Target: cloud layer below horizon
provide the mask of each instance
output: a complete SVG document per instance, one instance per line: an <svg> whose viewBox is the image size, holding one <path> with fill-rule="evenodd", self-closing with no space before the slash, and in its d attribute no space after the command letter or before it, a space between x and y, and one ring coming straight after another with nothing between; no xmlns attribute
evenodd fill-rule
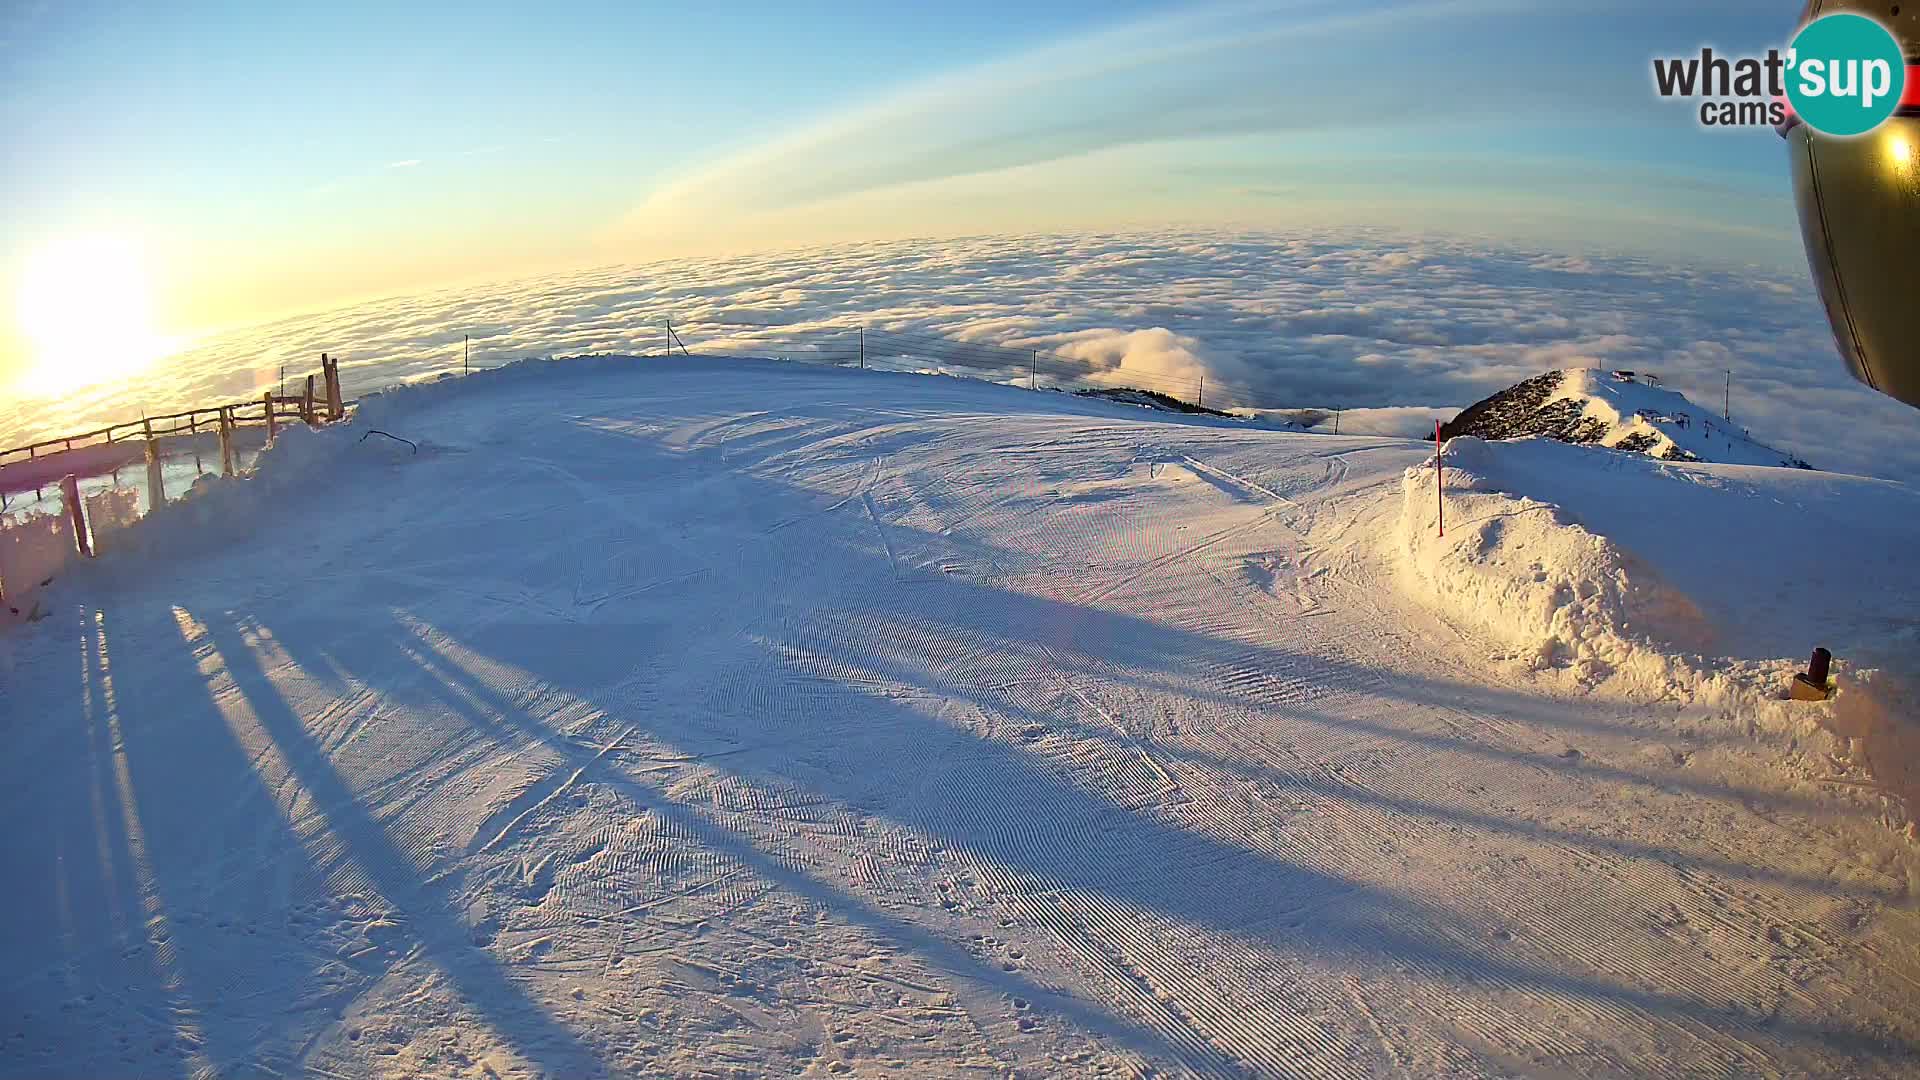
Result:
<svg viewBox="0 0 1920 1080"><path fill-rule="evenodd" d="M14 402L0 421L0 443L9 445L166 409L246 398L315 367L322 350L341 357L352 394L460 367L463 337L470 337L475 367L580 352L660 352L666 318L694 351L767 354L859 326L1067 354L1117 370L1110 381L1203 375L1275 408L1387 409L1366 423L1414 435L1436 408L1457 408L1550 367L1595 365L1651 371L1707 408L1721 405L1726 369L1733 369L1733 416L1757 437L1827 469L1920 481L1914 411L1851 383L1841 366L1809 283L1776 270L1738 271L1515 250L1467 240L1345 229L1272 236L1185 230L1113 235L1004 237L888 243L586 271L383 300L234 333L164 362L141 381L56 402Z"/></svg>

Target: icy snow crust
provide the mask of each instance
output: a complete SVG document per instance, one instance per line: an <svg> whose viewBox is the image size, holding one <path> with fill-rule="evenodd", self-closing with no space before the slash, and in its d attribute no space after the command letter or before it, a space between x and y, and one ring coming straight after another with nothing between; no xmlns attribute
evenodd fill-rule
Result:
<svg viewBox="0 0 1920 1080"><path fill-rule="evenodd" d="M0 1075L1383 1075L1910 1075L1920 1060L1920 963L1908 848L1867 813L1880 804L1808 725L1748 735L1726 707L1591 692L1566 678L1583 660L1630 666L1606 633L1692 635L1719 656L1768 656L1788 642L1741 625L1661 546L1657 579L1594 496L1759 505L1779 498L1837 523L1906 507L1904 488L1788 488L1773 469L1644 472L1645 460L1555 445L1450 445L1460 548L1413 540L1421 443L1297 433L957 380L755 363L605 359L534 364L377 395L346 426L285 435L247 481L214 481L133 528L116 553L54 584L47 618L0 637L0 786L8 818ZM1499 646L1523 659L1536 632L1560 638L1542 664L1490 661L1495 622L1452 621L1400 585L1406 552L1443 588L1529 620ZM1541 606L1556 581L1579 602ZM1539 557L1547 581L1517 579Z"/></svg>

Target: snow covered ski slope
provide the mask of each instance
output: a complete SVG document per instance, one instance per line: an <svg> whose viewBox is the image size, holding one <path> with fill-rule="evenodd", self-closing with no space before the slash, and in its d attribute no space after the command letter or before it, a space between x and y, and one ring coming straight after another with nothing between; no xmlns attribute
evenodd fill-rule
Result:
<svg viewBox="0 0 1920 1080"><path fill-rule="evenodd" d="M54 613L0 645L4 812L0 1075L783 1076L1911 1075L1920 1065L1920 935L1904 843L1848 802L1859 790L1714 714L1568 694L1514 670L1485 673L1486 645L1402 600L1384 550L1401 512L1402 473L1431 449L1391 439L1293 434L958 380L747 363L588 361L524 366L377 397L351 426L283 439L254 481L219 484L140 526L144 549L101 561L48 594ZM251 514L269 493L299 512Z"/></svg>

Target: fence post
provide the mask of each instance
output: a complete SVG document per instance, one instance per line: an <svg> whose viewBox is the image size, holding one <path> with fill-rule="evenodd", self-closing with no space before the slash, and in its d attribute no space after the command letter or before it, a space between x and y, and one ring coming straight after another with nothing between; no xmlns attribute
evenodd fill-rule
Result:
<svg viewBox="0 0 1920 1080"><path fill-rule="evenodd" d="M275 396L272 390L266 390L263 395L263 402L267 432L267 444L272 445L277 433L277 424L274 409Z"/></svg>
<svg viewBox="0 0 1920 1080"><path fill-rule="evenodd" d="M83 558L91 558L95 555L87 528L82 501L79 494L77 479L75 474L66 474L61 481L61 488L63 499L74 534L77 551Z"/></svg>
<svg viewBox="0 0 1920 1080"><path fill-rule="evenodd" d="M144 425L146 431L145 454L149 500L149 512L164 505L166 501L161 460L158 444L152 435L150 421Z"/></svg>
<svg viewBox="0 0 1920 1080"><path fill-rule="evenodd" d="M324 388L327 402L328 422L337 422L343 418L344 414L337 358L330 358L324 352L322 357L324 378Z"/></svg>
<svg viewBox="0 0 1920 1080"><path fill-rule="evenodd" d="M310 428L318 426L315 404L315 377L310 373L306 378L304 396L302 400L302 419Z"/></svg>
<svg viewBox="0 0 1920 1080"><path fill-rule="evenodd" d="M219 432L222 472L223 476L232 476L236 472L233 442L233 422L231 406L221 406L219 413Z"/></svg>

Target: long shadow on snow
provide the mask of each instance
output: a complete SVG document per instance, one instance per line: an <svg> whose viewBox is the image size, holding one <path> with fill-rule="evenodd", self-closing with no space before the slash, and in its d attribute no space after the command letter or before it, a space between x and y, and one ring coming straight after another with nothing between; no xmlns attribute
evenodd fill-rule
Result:
<svg viewBox="0 0 1920 1080"><path fill-rule="evenodd" d="M627 771L537 719L524 704L502 695L387 611L368 611L346 635L329 632L310 638L299 621L277 620L270 625L276 641L308 668L327 666L349 676L368 663L404 655L415 668L413 677L394 687L398 697L424 695L455 713L505 749L536 742L558 758L560 771L586 770L583 782L602 784L659 813L712 850L743 865L762 878L908 951L951 976L1004 996L1042 1003L1083 1029L1155 1058L1192 1059L1193 1048L1179 1049L1161 1035L1114 1014L1099 1004L1083 1001L987 963L931 931L891 916L851 892L794 868L698 806L675 799L665 785ZM652 737L668 740L673 733L642 724ZM641 720L623 712L614 714L616 719Z"/></svg>
<svg viewBox="0 0 1920 1080"><path fill-rule="evenodd" d="M219 611L189 612L205 626L207 637L264 734L270 739L289 771L311 797L330 840L403 919L403 930L427 961L460 990L463 1000L524 1058L559 1075L597 1073L596 1057L567 1029L509 979L490 955L472 944L468 927L447 907L441 886L423 881L413 861L394 844L385 827L335 769L325 748L317 743L302 718L291 709L261 665L256 651L240 635L240 624L233 614ZM288 836L290 850L302 850L298 838Z"/></svg>
<svg viewBox="0 0 1920 1080"><path fill-rule="evenodd" d="M849 696L853 707L831 722L783 733L783 741L802 741L816 761L841 744L843 761L964 763L968 774L943 778L951 805L890 802L871 776L789 761L753 768L754 754L731 758L730 772L757 783L802 788L847 805L861 806L969 848L1038 889L1084 890L1232 934L1260 921L1244 898L1258 895L1281 911L1340 896L1342 914L1293 931L1292 943L1325 957L1378 960L1387 955L1463 981L1493 979L1690 1018L1701 1023L1725 1022L1727 1016L1680 995L1650 993L1505 962L1458 949L1456 915L1403 901L1349 882L1140 817L1064 782L1027 752L981 740L882 699ZM276 627L276 640L312 668L331 666L350 672L375 657L407 652L445 693L441 699L497 738L540 740L570 768L593 766L588 778L620 786L650 806L672 801L664 792L605 763L594 764L592 749L562 737L449 658L427 647L416 631L383 614L351 636L372 635L346 649L330 627L314 640L297 620ZM541 682L626 720L645 721L649 734L666 742L708 743L715 734L750 748L789 718L704 713L705 730L675 730L673 718L631 716L619 697L604 693L621 676L555 652L551 634L560 627L514 615L456 644L535 675ZM780 867L770 855L746 856L752 841L682 805L683 824L757 868ZM1781 1024L1777 1033L1867 1053L1881 1045L1871 1036L1851 1031ZM1109 618L1108 613L1022 610L1032 599L996 594L1020 625L1069 626L1076 620ZM1224 864L1236 868L1234 894L1193 895L1179 886L1197 865L1217 874ZM874 914L854 898L855 920L915 948L930 947L925 932ZM974 979L1006 980L951 949L939 949L936 961ZM824 903L836 889L816 882L803 889L791 870L774 879ZM937 622L943 605L922 602L915 615ZM872 667L874 656L842 657L852 667ZM615 637L628 628L615 623L594 632ZM758 655L740 666L765 668L768 656ZM1080 1016L1094 1031L1112 1028ZM1430 937L1407 928L1435 927ZM685 745L696 755L710 745Z"/></svg>
<svg viewBox="0 0 1920 1080"><path fill-rule="evenodd" d="M1268 675L1305 669L1321 673L1348 686L1415 705L1517 717L1541 729L1608 736L1646 734L1630 726L1578 715L1599 706L1476 684L1432 679L1401 671L1388 672L1326 655L1305 656L1255 643L1222 640L1126 614L1077 604L1068 595L1055 599L973 584L957 578L932 579L954 587L990 590L996 605L972 605L995 617L1004 639L1034 649L1034 627L1060 627L1072 633L1048 645L1072 649L1078 640L1100 648L1113 665L1098 674L1137 682L1142 688L1236 709L1264 707L1244 696L1198 684L1192 676L1234 658L1252 659L1255 670ZM1588 776L1807 813L1822 809L1813 799L1787 792L1706 782L1664 773L1657 778L1597 762L1534 754L1344 717L1335 724L1372 737L1420 744L1550 771ZM607 432L577 427L568 432L581 442L611 441L618 453L577 453L575 462L627 460L599 475L569 463L574 485L630 481L636 458L662 479L694 479L696 484L679 498L692 505L703 499L694 462L682 454L663 454ZM823 502L818 492L805 492L781 479L756 477L748 479L746 505L703 507L702 515L721 524L736 518L743 527L731 540L748 541L763 524L765 509L799 500ZM941 537L892 523L884 528L928 547L968 552L999 566L1022 566L1033 562L1033 554L998 546L964 529ZM885 453L905 450L938 436L895 436L870 450ZM833 419L833 435L842 439L860 430L843 416ZM722 445L709 448L698 464L719 464ZM784 428L773 437L784 450L797 436ZM1217 427L1228 422L1212 421L1198 426ZM915 613L937 618L937 609Z"/></svg>
<svg viewBox="0 0 1920 1080"><path fill-rule="evenodd" d="M1710 1026L1724 1017L1685 998L1542 970L1463 950L1445 929L1458 923L1455 915L1145 818L1067 783L1027 751L980 739L883 698L853 697L858 712L838 718L707 714L708 733L732 725L749 746L772 729L815 721L791 734L832 750L837 742L844 762L881 760L924 769L947 786L945 800L876 800L876 787L854 771L738 755L728 760L735 775L751 783L802 787L946 838L1029 882L1078 891L1200 925L1221 935L1243 935L1259 917L1246 898L1270 900L1276 909L1338 897L1342 903L1267 945L1340 961L1396 957L1459 980L1502 980L1552 993L1683 1016ZM476 1008L505 1010L495 1024L508 1032L532 1023L541 1045L578 1049L563 1027L543 1017L481 953L468 954L459 920L423 892L412 869L279 696L231 624L234 619L259 621L305 667L352 673L360 662L332 648L337 626L303 626L300 619L260 606L259 610L198 613L262 724L363 866L416 919L423 941ZM928 932L886 916L845 891L789 869L745 837L605 762L589 772L672 814L709 843L772 879L920 952L959 976L1031 996L1026 980L990 969ZM462 646L523 669L555 688L635 722L669 744L684 736L669 717L628 715L624 701L607 693L613 683L561 659L541 636L550 622L524 622L524 633L488 633ZM431 663L431 677L463 689L448 698L470 722L498 738L539 739L572 768L589 766L591 750L572 744L448 660ZM1168 657L1197 659L1244 647L1131 620L1103 630L1100 638L1118 642L1140 633L1164 653L1148 670L1173 671ZM1855 1030L1781 1026L1779 1033L1869 1054L1912 1049ZM1171 1052L1164 1041L1090 1005L1072 1014L1079 1022L1153 1053ZM1197 867L1236 867L1234 894L1174 887ZM780 481L755 478L743 492L774 507L793 504L795 492ZM618 448L636 471L670 464L669 456L620 438ZM419 638L396 620L384 616L364 632L376 646ZM1127 619L1052 601L1053 608L1027 614L1054 619ZM807 678L771 653L753 658L762 668ZM1272 651L1262 659L1279 669L1306 659ZM1146 647L1124 650L1120 662L1139 663L1153 652ZM1016 610L1035 600L996 590L996 596ZM1458 689L1435 685L1420 688L1443 700ZM1411 733L1384 727L1372 735L1400 739ZM873 561L878 552L860 549L853 557Z"/></svg>
<svg viewBox="0 0 1920 1080"><path fill-rule="evenodd" d="M1 867L17 891L8 904L13 916L0 923L0 949L9 959L5 1011L29 1038L0 1042L0 1075L32 1075L90 1067L160 1076L188 1074L187 1046L196 1041L217 1061L241 1040L221 1024L201 1026L196 1039L183 1040L171 1017L203 1011L213 998L192 963L202 958L181 940L182 893L174 851L183 839L164 830L149 836L154 810L164 805L164 775L130 750L145 740L148 718L138 704L120 698L130 680L117 671L118 686L109 688L105 619L89 608L74 606L57 611L41 625L41 633L62 635L77 656L78 714L29 758L51 772L22 780L13 792L34 798L30 813L39 826L8 829ZM115 1046L103 1045L103 1008L116 1014ZM215 743L211 752L233 754L232 745Z"/></svg>
<svg viewBox="0 0 1920 1080"><path fill-rule="evenodd" d="M1885 901L1901 895L1893 888L1794 873L1715 855L1608 835L1573 831L1538 822L1522 821L1443 803L1400 796L1314 773L1303 758L1295 771L1243 758L1235 758L1188 744L1155 739L1149 742L1153 755L1177 759L1279 788L1308 791L1330 800L1374 806L1393 813L1442 821L1489 833L1572 846L1830 896L1870 895ZM1118 747L1128 745L1110 725L1081 722L1059 712L1036 713L1012 698L941 673L888 658L866 656L859 667L883 678L975 705L989 715L999 711L1083 739L1092 739ZM1443 737L1355 722L1350 716L1332 716L1297 704L1284 710L1285 718L1332 731L1359 730L1450 749L1456 745ZM1552 766L1568 767L1563 759L1506 751L1465 742L1457 745L1553 772ZM1069 666L1069 657L1060 655L1062 676L1096 676L1096 671ZM1098 698L1099 690L1076 680L1074 691ZM1612 780L1622 770L1592 769L1597 774ZM1109 702L1100 707L1116 714L1125 710ZM1697 784L1724 799L1731 793ZM1112 678L1112 672L1100 668L1097 677Z"/></svg>
<svg viewBox="0 0 1920 1080"><path fill-rule="evenodd" d="M1435 749L1556 775L1577 776L1657 789L1672 789L1735 806L1757 805L1802 813L1820 813L1823 804L1796 793L1705 781L1664 772L1654 776L1589 759L1530 752L1348 715L1332 716L1313 707L1313 697L1271 703L1208 685L1230 662L1250 663L1259 687L1277 686L1287 673L1307 670L1351 691L1414 707L1488 713L1544 728L1603 736L1646 735L1643 729L1570 715L1581 703L1365 666L1327 655L1306 655L1240 640L1226 641L1131 615L954 578L928 583L929 595L917 599L899 636L881 640L895 646L908 634L939 626L943 643L981 641L1014 657L1058 667L1063 675L1127 684L1155 694L1185 699L1246 714L1303 722L1321 729ZM1900 894L1827 880L1792 878L1791 884L1835 895L1865 892L1888 900ZM919 670L942 678L941 692L965 696L965 681L938 668L896 657L897 674ZM1650 846L1647 855L1686 862L1685 852ZM1764 878L1774 877L1763 867L1744 867L1740 872ZM846 615L847 611L821 611L822 621Z"/></svg>
<svg viewBox="0 0 1920 1080"><path fill-rule="evenodd" d="M883 697L852 694L862 711L791 735L809 746L815 762L838 740L849 769L798 766L771 755L743 754L727 758L725 771L750 784L784 790L798 788L926 832L1008 870L1029 889L1093 894L1230 937L1245 935L1272 914L1313 906L1316 914L1274 938L1265 927L1255 933L1271 949L1326 961L1406 964L1463 984L1516 985L1549 994L1631 1008L1652 1018L1679 1017L1714 1030L1727 1025L1732 1014L1687 997L1550 970L1461 948L1478 935L1457 914L1143 817L1071 784L1028 751L973 735ZM1789 1042L1803 1040L1862 1057L1912 1056L1919 1048L1865 1029L1775 1020L1766 1032ZM926 783L938 785L946 801L894 797L870 775L876 769L918 769ZM689 828L737 854L751 842L682 803ZM491 635L485 656L532 672L539 669L545 649L519 654L503 645L526 635ZM668 794L603 763L588 774L639 789L656 807ZM603 687L547 682L619 716L620 704L602 696ZM572 768L593 765L591 748L554 742ZM509 723L527 724L511 703L470 682L468 688L491 699ZM916 949L930 940L924 931L895 924L886 932ZM765 729L757 718L741 717L741 742L749 744ZM1232 889L1194 889L1195 880L1232 880ZM650 726L651 736L673 745L677 733ZM808 895L832 888L815 882Z"/></svg>
<svg viewBox="0 0 1920 1080"><path fill-rule="evenodd" d="M41 1002L23 1021L49 1056L22 1063L28 1075L184 1075L207 1067L224 1074L294 1066L316 1024L345 1008L399 960L337 959L305 937L321 914L302 902L320 892L341 855L399 911L426 957L464 991L472 1006L530 1061L574 1074L592 1070L593 1058L475 950L465 948L465 927L436 905L294 716L224 612L203 612L201 621L248 708L228 716L201 666L206 644L190 642L180 622L160 606L141 624L118 629L114 616L88 608L62 614L57 625L77 635L79 666L77 721L39 757L82 774L66 783L39 779L36 814L49 828L16 830L6 852L6 868L53 895L39 898L48 917L9 922L7 954L23 968L18 989L44 982L46 964L63 968L51 980L69 999ZM313 801L323 825L311 838L290 825L285 791L270 790L257 763L276 751ZM8 1053L0 1053L0 1073L13 1073Z"/></svg>
<svg viewBox="0 0 1920 1080"><path fill-rule="evenodd" d="M1070 596L1051 598L976 585L957 578L932 579L954 587L990 590L994 604L976 606L995 616L1005 640L1034 649L1034 627L1059 627L1071 633L1048 645L1071 648L1080 640L1099 647L1114 665L1102 675L1137 681L1143 688L1233 708L1263 707L1247 697L1197 684L1193 672L1219 667L1228 657L1252 659L1256 670L1269 675L1304 669L1321 672L1349 686L1423 706L1519 717L1530 725L1553 730L1610 736L1646 734L1631 726L1580 716L1598 706L1466 682L1431 679L1401 671L1388 672L1326 655L1305 656L1255 643L1222 640L1118 612L1076 604ZM1792 793L1705 782L1664 774L1656 778L1600 763L1513 751L1474 742L1341 718L1338 723L1374 737L1418 743L1552 771L1574 773L1652 787L1674 788L1709 798L1756 803L1802 812L1818 812L1820 804ZM698 474L684 454L664 454L606 432L577 427L568 432L582 442L610 441L615 454L577 453L575 461L625 461L597 476L569 464L575 484L630 481L638 457L645 471L666 479L696 479ZM963 529L941 537L893 523L884 528L936 548L960 546L990 562L1009 567L1032 562L1031 553L1000 547ZM755 477L748 481L746 502L764 508L806 499L824 502L818 492L804 492L783 479ZM747 541L760 520L751 510L705 507L702 515L721 522L737 514L745 527L734 540ZM868 449L879 454L902 451L939 436L895 436ZM833 434L842 439L859 430L859 425L836 415ZM1173 422L1212 428L1230 422L1178 416ZM784 450L796 438L789 429L773 435ZM726 439L699 464L719 463ZM697 489L680 497L691 504L702 498ZM1061 413L1082 415L1068 400ZM877 414L864 414L870 424L883 418ZM915 613L935 618L937 609Z"/></svg>
<svg viewBox="0 0 1920 1080"><path fill-rule="evenodd" d="M845 725L809 734L860 738L859 757L875 759L874 738L906 731L896 751L907 759L939 757L928 749L951 748L957 761L994 760L973 779L1008 795L1022 820L1067 818L1087 827L1061 829L1096 842L1022 847L1034 838L1016 829L996 836L984 853L1039 880L1061 880L1069 888L1125 887L1117 899L1184 918L1193 918L1193 897L1151 893L1151 883L1177 880L1166 853L1215 842L1135 816L1062 782L1049 771L1030 764L1025 753L995 744L981 752L980 741L890 702L868 699L863 706L899 723L865 724L854 734ZM1049 629L1062 649L1112 655L1117 665L1169 673L1220 662L1226 654L1252 655L1265 670L1326 670L1366 690L1421 703L1453 705L1465 697L1496 698L1530 712L1556 707L1528 696L1405 677L1342 661L1219 641L1131 617L948 580L929 587L933 593L978 590L991 600L965 606L993 610L1003 638L1037 649L1036 627ZM1412 939L1368 925L1336 928L1316 938L1316 944L1336 954L1358 934L1393 943L1395 955L1419 959L1471 978L1491 975L1562 992L1688 1016L1705 1023L1724 1017L1716 1011L1679 996L1644 992L1462 954L1445 939ZM617 711L619 702L598 698L605 687L538 645L538 631L526 626L525 632L485 634L460 644L536 674L573 695ZM813 768L798 776L790 764L762 770L761 780L785 785L796 784L850 805L874 806L875 790L861 779ZM1567 763L1423 733L1322 717L1322 724L1360 729L1373 737L1420 742L1471 753L1485 752L1549 769L1571 769ZM979 823L944 819L940 808L896 803L876 807L885 815L964 844L982 843L968 828ZM1252 891L1281 895L1356 889L1352 882L1319 879L1305 868L1282 864L1256 868L1252 873L1279 873L1279 878L1256 883ZM1775 1030L1865 1052L1884 1045L1863 1032L1778 1024ZM1448 916L1381 897L1388 925L1443 925ZM1128 825L1148 833L1145 843L1113 852L1100 851L1099 838L1126 834ZM913 597L913 618L935 622L956 606ZM1212 921L1227 933L1245 920L1240 904L1211 912ZM1226 844L1203 854L1202 863L1260 857ZM1696 785L1699 793L1723 798L1733 794L1780 803L1767 792L1732 792L1715 785ZM1582 770L1608 778L1649 784L1648 777L1602 767ZM1685 862L1692 856L1648 846L1637 853ZM1115 866L1147 867L1147 872L1118 882L1111 877ZM757 479L766 503L778 504L780 484ZM840 657L854 668L873 661L869 654ZM1834 883L1794 880L1795 886L1831 889ZM742 723L742 741L752 742L755 724ZM1421 806L1381 804L1416 813ZM753 777L752 769L734 768L738 775ZM1716 870L1737 870L1722 859ZM751 755L734 765L750 765Z"/></svg>

